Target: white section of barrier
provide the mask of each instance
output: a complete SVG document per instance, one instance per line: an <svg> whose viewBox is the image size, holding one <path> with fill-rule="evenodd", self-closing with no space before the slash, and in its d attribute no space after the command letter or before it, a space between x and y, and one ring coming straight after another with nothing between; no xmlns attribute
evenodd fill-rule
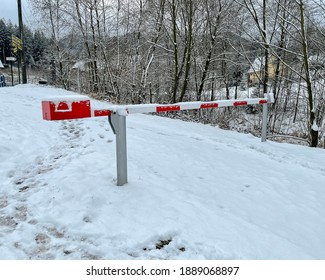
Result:
<svg viewBox="0 0 325 280"><path fill-rule="evenodd" d="M267 94L264 98L260 98L229 100L222 100L206 102L183 102L171 104L149 104L129 105L125 105L109 106L103 110L111 112L116 112L119 114L125 114L125 110L128 114L145 113L149 113L175 111L187 110L198 109L217 108L226 107L234 107L250 105L261 105L274 102L273 94ZM92 110L98 110L93 108L92 108Z"/></svg>

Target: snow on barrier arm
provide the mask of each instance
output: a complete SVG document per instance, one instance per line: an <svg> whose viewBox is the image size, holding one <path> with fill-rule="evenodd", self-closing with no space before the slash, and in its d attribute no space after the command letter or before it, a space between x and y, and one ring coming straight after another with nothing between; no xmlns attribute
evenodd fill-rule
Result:
<svg viewBox="0 0 325 280"><path fill-rule="evenodd" d="M43 120L59 120L74 119L96 117L109 116L113 113L116 113L120 115L139 113L155 113L172 111L176 111L198 109L218 108L225 107L235 107L259 104L261 105L274 102L273 94L269 94L263 98L258 98L235 100L224 100L205 102L184 102L172 104L151 104L129 105L109 106L103 109L93 108L91 106L89 98L82 96L67 96L53 97L42 101Z"/></svg>

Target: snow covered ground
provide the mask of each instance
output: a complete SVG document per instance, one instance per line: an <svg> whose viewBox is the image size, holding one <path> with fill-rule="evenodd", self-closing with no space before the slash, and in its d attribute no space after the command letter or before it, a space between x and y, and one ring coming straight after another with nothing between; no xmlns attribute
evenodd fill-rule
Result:
<svg viewBox="0 0 325 280"><path fill-rule="evenodd" d="M42 97L72 94L60 89L30 85L0 88L0 259L269 259L325 259L325 150L271 142L261 143L259 138L200 124L190 123L149 115L131 115L127 116L129 183L122 187L116 187L115 138L105 117L101 118L54 122L42 121L41 102ZM102 106L102 102L93 101Z"/></svg>

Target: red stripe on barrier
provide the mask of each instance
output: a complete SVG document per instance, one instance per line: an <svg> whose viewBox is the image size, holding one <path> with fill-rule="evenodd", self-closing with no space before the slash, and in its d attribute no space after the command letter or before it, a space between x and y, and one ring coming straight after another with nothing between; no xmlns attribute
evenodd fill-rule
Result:
<svg viewBox="0 0 325 280"><path fill-rule="evenodd" d="M94 110L94 117L109 116L111 115L111 111L109 110Z"/></svg>
<svg viewBox="0 0 325 280"><path fill-rule="evenodd" d="M180 110L180 106L178 105L169 105L167 106L158 106L156 107L156 111L157 113L160 112L174 111L178 111Z"/></svg>
<svg viewBox="0 0 325 280"><path fill-rule="evenodd" d="M261 100L260 99L259 104L266 104L267 102L267 100Z"/></svg>
<svg viewBox="0 0 325 280"><path fill-rule="evenodd" d="M218 103L204 103L200 105L201 110L202 109L213 108L217 108L219 106Z"/></svg>
<svg viewBox="0 0 325 280"><path fill-rule="evenodd" d="M248 102L246 101L236 101L238 102L234 102L233 105L233 106L237 106L235 107L239 106L243 106L248 104Z"/></svg>

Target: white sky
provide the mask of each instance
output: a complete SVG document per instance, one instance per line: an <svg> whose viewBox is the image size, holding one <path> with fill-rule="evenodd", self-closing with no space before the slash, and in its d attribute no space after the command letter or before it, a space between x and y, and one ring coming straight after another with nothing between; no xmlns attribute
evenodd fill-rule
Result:
<svg viewBox="0 0 325 280"><path fill-rule="evenodd" d="M0 3L0 18L5 20L7 21L11 20L10 21L15 24L18 24L18 11L17 0L1 0ZM24 24L29 25L30 25L29 22L31 22L29 6L28 0L21 0L22 5L23 19Z"/></svg>

